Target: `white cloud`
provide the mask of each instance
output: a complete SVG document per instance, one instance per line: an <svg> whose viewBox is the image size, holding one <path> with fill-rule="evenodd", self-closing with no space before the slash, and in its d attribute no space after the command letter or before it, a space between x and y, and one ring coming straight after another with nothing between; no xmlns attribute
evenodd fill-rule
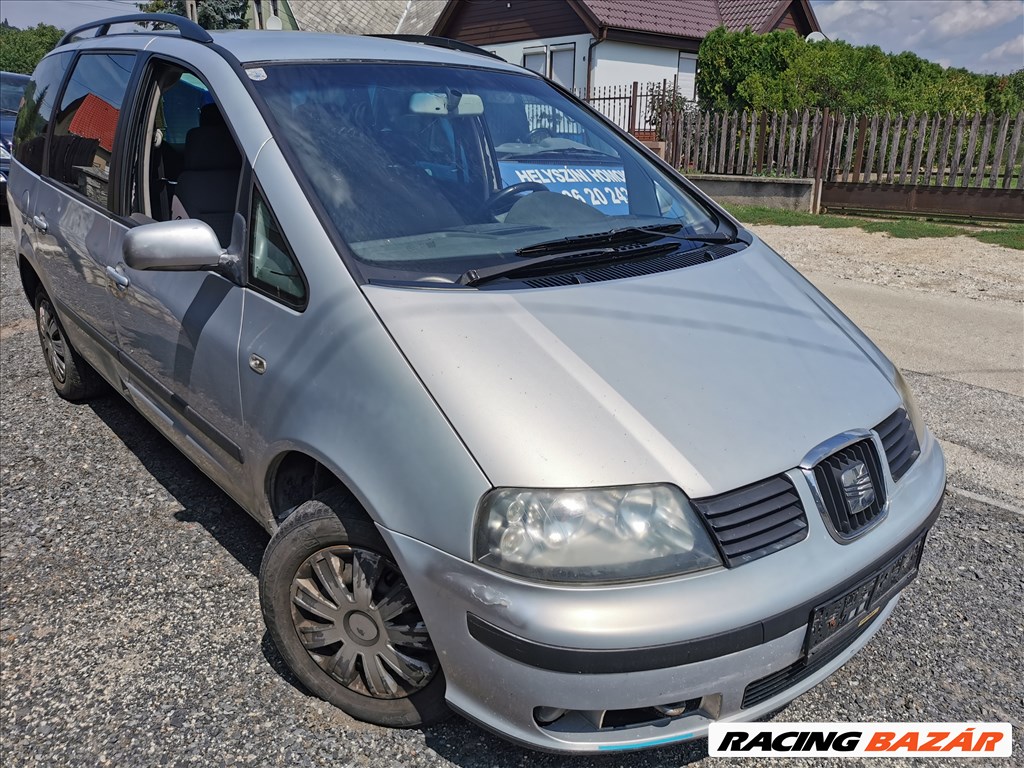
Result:
<svg viewBox="0 0 1024 768"><path fill-rule="evenodd" d="M1012 68L1024 67L1024 33L992 49L981 56L981 61L994 65L1005 65Z"/></svg>
<svg viewBox="0 0 1024 768"><path fill-rule="evenodd" d="M898 52L908 49L925 58L977 70L999 68L1006 72L1022 65L1012 60L1013 48L1000 58L982 56L1006 43L1024 30L1024 0L831 0L812 0L813 7L825 34L858 45L877 45L887 51Z"/></svg>
<svg viewBox="0 0 1024 768"><path fill-rule="evenodd" d="M816 14L823 26L844 39L851 39L873 33L877 36L890 36L897 33L908 41L932 35L943 40L964 36L1012 22L1024 15L1024 4L1018 0L967 0L960 2L945 0L891 0L887 3L876 0L837 0L837 2L816 4Z"/></svg>

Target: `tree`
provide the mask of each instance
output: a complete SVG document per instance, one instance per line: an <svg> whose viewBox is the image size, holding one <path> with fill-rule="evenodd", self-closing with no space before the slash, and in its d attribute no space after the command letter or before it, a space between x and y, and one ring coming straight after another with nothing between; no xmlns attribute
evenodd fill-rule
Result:
<svg viewBox="0 0 1024 768"><path fill-rule="evenodd" d="M985 89L985 102L989 109L995 112L1015 114L1024 108L1024 68L1006 76L994 75L986 76Z"/></svg>
<svg viewBox="0 0 1024 768"><path fill-rule="evenodd" d="M245 18L247 4L246 0L200 0L197 5L198 24L205 29L242 29L248 27ZM153 0L140 6L141 11L148 13L169 13L186 16L184 0Z"/></svg>
<svg viewBox="0 0 1024 768"><path fill-rule="evenodd" d="M718 110L785 110L828 107L838 112L864 114L888 112L921 113L990 111L999 114L1014 114L1024 107L1024 69L1007 76L976 74L963 69L945 69L912 53L887 54L877 46L854 46L841 40L809 43L791 31L777 30L761 36L748 29L732 33L721 27L708 34L700 46L697 88L702 108Z"/></svg>
<svg viewBox="0 0 1024 768"><path fill-rule="evenodd" d="M11 26L0 26L0 70L18 73L31 74L37 64L57 43L64 34L63 30L51 25L41 23L34 27L22 30Z"/></svg>
<svg viewBox="0 0 1024 768"><path fill-rule="evenodd" d="M774 31L766 35L757 35L748 27L742 32L730 33L722 26L706 36L699 50L699 66L697 76L697 89L702 103L717 109L744 108L749 107L782 109L795 108L793 101L795 97L784 76L798 55L804 40L791 31Z"/></svg>

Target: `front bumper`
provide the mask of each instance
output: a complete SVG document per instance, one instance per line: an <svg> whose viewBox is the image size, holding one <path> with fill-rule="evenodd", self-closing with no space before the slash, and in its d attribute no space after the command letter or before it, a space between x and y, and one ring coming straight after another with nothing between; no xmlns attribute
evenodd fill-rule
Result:
<svg viewBox="0 0 1024 768"><path fill-rule="evenodd" d="M826 678L866 644L892 611L899 597L890 600L860 634L814 665L803 660L807 621L815 605L842 593L929 529L937 516L944 486L945 468L940 449L930 434L915 465L891 492L889 512L884 522L851 544L839 545L829 534L798 471L790 474L808 514L809 535L804 541L755 562L648 583L590 587L570 587L524 582L455 558L414 539L382 530L413 590L445 672L449 705L470 719L508 739L536 749L558 752L593 752L651 747L704 736L711 722L752 720L772 712ZM782 685L744 708L744 694L752 684L778 672ZM570 711L545 727L534 718L537 708ZM643 711L675 704L683 714L643 718Z"/></svg>

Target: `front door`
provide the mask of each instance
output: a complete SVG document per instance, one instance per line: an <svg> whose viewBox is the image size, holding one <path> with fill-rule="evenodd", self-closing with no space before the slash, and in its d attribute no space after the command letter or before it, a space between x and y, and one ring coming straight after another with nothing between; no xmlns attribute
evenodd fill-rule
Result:
<svg viewBox="0 0 1024 768"><path fill-rule="evenodd" d="M236 356L242 312L242 288L227 275L211 271L136 271L119 262L115 267L121 277L114 307L127 393L144 413L176 442L188 456L232 495L243 499L245 487L239 467L245 459L241 441L241 414ZM179 65L152 59L139 92L145 94L127 139L133 158L123 191L127 216L113 223L110 246L119 254L128 228L173 218L197 218L213 226L224 246L228 246L243 157L205 82Z"/></svg>

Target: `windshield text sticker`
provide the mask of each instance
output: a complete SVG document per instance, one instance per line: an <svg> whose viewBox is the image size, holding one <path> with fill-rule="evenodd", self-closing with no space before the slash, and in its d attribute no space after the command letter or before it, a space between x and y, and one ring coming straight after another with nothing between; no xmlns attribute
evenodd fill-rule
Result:
<svg viewBox="0 0 1024 768"><path fill-rule="evenodd" d="M519 160L512 162L500 162L501 178L506 186L526 182L543 183L550 191L569 196L594 207L609 215L627 215L629 211L625 172L621 167L601 167L530 164Z"/></svg>

